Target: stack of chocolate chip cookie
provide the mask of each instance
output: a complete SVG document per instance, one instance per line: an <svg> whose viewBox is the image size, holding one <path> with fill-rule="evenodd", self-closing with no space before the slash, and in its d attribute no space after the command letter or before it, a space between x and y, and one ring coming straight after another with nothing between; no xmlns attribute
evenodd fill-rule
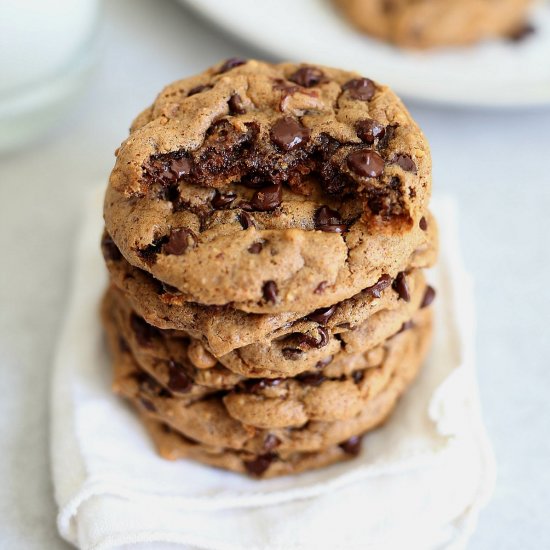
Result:
<svg viewBox="0 0 550 550"><path fill-rule="evenodd" d="M427 285L422 269L433 264L437 251L437 228L428 208L431 185L430 153L425 138L398 98L386 87L353 73L322 67L231 59L201 74L169 85L133 123L128 139L120 146L105 198L105 232L101 243L111 282L103 303L103 317L113 358L114 390L134 404L162 456L170 459L187 458L255 476L269 477L303 471L357 456L363 434L384 422L421 366L430 343L432 288Z"/></svg>

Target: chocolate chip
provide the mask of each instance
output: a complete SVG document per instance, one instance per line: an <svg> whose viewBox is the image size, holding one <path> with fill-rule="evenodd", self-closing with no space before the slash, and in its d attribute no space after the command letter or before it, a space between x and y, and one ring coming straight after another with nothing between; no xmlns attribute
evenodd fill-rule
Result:
<svg viewBox="0 0 550 550"><path fill-rule="evenodd" d="M271 280L264 283L263 288L263 295L265 300L273 304L277 303L278 290L277 286L275 282Z"/></svg>
<svg viewBox="0 0 550 550"><path fill-rule="evenodd" d="M270 387L275 387L281 383L285 379L281 378L275 378L271 379L267 378L260 379L248 379L244 384L245 390L249 393L256 393Z"/></svg>
<svg viewBox="0 0 550 550"><path fill-rule="evenodd" d="M387 274L383 274L375 284L365 289L365 292L376 298L380 298L382 292L385 288L389 287L392 282L392 278Z"/></svg>
<svg viewBox="0 0 550 550"><path fill-rule="evenodd" d="M245 64L248 60L236 57L235 58L231 58L225 61L218 71L218 75L226 72L238 66Z"/></svg>
<svg viewBox="0 0 550 550"><path fill-rule="evenodd" d="M305 349L314 348L319 349L327 345L329 340L329 335L328 331L324 328L319 326L317 330L319 334L319 338L317 339L312 336L308 334L300 334L298 338L298 345Z"/></svg>
<svg viewBox="0 0 550 550"><path fill-rule="evenodd" d="M248 248L248 252L252 254L258 254L262 251L263 247L263 243L261 242L255 242Z"/></svg>
<svg viewBox="0 0 550 550"><path fill-rule="evenodd" d="M276 436L273 434L267 434L267 435L264 440L263 446L263 450L267 452L271 451L277 447L281 444L281 440Z"/></svg>
<svg viewBox="0 0 550 550"><path fill-rule="evenodd" d="M286 151L290 151L305 144L309 138L309 130L296 120L290 117L285 117L278 120L273 126L271 130L271 140L282 149Z"/></svg>
<svg viewBox="0 0 550 550"><path fill-rule="evenodd" d="M373 81L367 78L362 78L358 79L353 79L345 83L341 88L348 91L351 98L364 101L369 101L374 95L376 90L375 85Z"/></svg>
<svg viewBox="0 0 550 550"><path fill-rule="evenodd" d="M190 90L187 95L189 97L210 89L213 87L209 85L198 85Z"/></svg>
<svg viewBox="0 0 550 550"><path fill-rule="evenodd" d="M158 329L149 324L143 319L134 313L132 313L130 319L130 324L133 331L139 344L143 346L148 346L154 338L158 336Z"/></svg>
<svg viewBox="0 0 550 550"><path fill-rule="evenodd" d="M327 378L320 373L311 372L313 373L306 373L298 375L296 379L306 386L311 386L316 387L323 383Z"/></svg>
<svg viewBox="0 0 550 550"><path fill-rule="evenodd" d="M243 229L247 229L251 227L256 227L255 221L254 220L252 216L247 212L243 210L238 215L238 219Z"/></svg>
<svg viewBox="0 0 550 550"><path fill-rule="evenodd" d="M287 347L288 348L283 348L281 352L284 358L288 360L292 360L292 361L300 359L304 353L303 350L297 348L293 348Z"/></svg>
<svg viewBox="0 0 550 550"><path fill-rule="evenodd" d="M368 177L377 177L383 174L385 162L383 158L373 150L364 148L365 149L359 149L350 153L347 158L347 164L352 171L361 176Z"/></svg>
<svg viewBox="0 0 550 550"><path fill-rule="evenodd" d="M410 294L407 283L406 278L405 272L399 272L392 284L392 288L398 293L400 299L404 300L406 302L410 302Z"/></svg>
<svg viewBox="0 0 550 550"><path fill-rule="evenodd" d="M429 306L434 301L436 294L435 289L429 285L426 288L420 307L420 308L424 308Z"/></svg>
<svg viewBox="0 0 550 550"><path fill-rule="evenodd" d="M242 98L239 94L233 94L230 98L228 102L228 106L229 108L230 114L242 114L246 112Z"/></svg>
<svg viewBox="0 0 550 550"><path fill-rule="evenodd" d="M390 162L399 166L405 171L411 172L415 174L417 173L417 168L415 163L412 159L410 155L402 153L399 153L392 157Z"/></svg>
<svg viewBox="0 0 550 550"><path fill-rule="evenodd" d="M282 199L282 188L281 184L274 184L262 188L255 193L251 201L252 209L260 211L271 211L280 206Z"/></svg>
<svg viewBox="0 0 550 550"><path fill-rule="evenodd" d="M354 383L358 384L363 380L364 376L364 371L356 371L352 373L352 378L354 382Z"/></svg>
<svg viewBox="0 0 550 550"><path fill-rule="evenodd" d="M190 377L185 373L183 365L170 359L168 363L169 380L167 385L170 390L176 393L186 393L193 387L193 383Z"/></svg>
<svg viewBox="0 0 550 550"><path fill-rule="evenodd" d="M419 224L419 226L421 230L426 231L428 227L428 224L426 219L424 216L420 219Z"/></svg>
<svg viewBox="0 0 550 550"><path fill-rule="evenodd" d="M174 255L183 255L189 247L190 243L196 243L196 237L190 229L186 228L171 229L168 241L163 247L163 251L167 254Z"/></svg>
<svg viewBox="0 0 550 550"><path fill-rule="evenodd" d="M364 142L369 144L373 144L376 139L382 139L385 133L385 127L381 124L372 119L365 119L357 122L355 128L356 128L357 136Z"/></svg>
<svg viewBox="0 0 550 550"><path fill-rule="evenodd" d="M326 281L321 281L318 285L314 291L314 294L323 294L326 289L328 286L328 282Z"/></svg>
<svg viewBox="0 0 550 550"><path fill-rule="evenodd" d="M235 199L237 195L234 192L222 193L217 189L214 196L211 201L212 206L216 209L223 209L229 206Z"/></svg>
<svg viewBox="0 0 550 550"><path fill-rule="evenodd" d="M179 158L170 160L169 167L170 171L178 178L180 178L185 175L190 175L192 168L192 163L190 159L186 157Z"/></svg>
<svg viewBox="0 0 550 550"><path fill-rule="evenodd" d="M250 461L243 461L245 468L249 474L256 476L261 476L269 467L273 461L275 457L272 453L266 453L268 454L259 455L254 459Z"/></svg>
<svg viewBox="0 0 550 550"><path fill-rule="evenodd" d="M361 436L352 436L347 440L343 442L338 445L348 454L354 456L358 456L361 450Z"/></svg>
<svg viewBox="0 0 550 550"><path fill-rule="evenodd" d="M110 261L118 261L122 259L122 255L116 244L115 244L110 235L105 234L102 239L101 244L102 252L105 260Z"/></svg>
<svg viewBox="0 0 550 550"><path fill-rule="evenodd" d="M307 314L307 318L311 321L316 322L322 325L326 325L335 312L337 307L336 305L332 305L334 306L319 309L308 315Z"/></svg>
<svg viewBox="0 0 550 550"><path fill-rule="evenodd" d="M315 212L314 219L315 228L322 231L328 232L332 232L340 234L344 233L348 228L346 224L342 223L342 219L337 211L333 210L326 206L322 206Z"/></svg>
<svg viewBox="0 0 550 550"><path fill-rule="evenodd" d="M397 333L398 334L410 329L414 326L414 324L412 320L407 320L409 321L404 322L401 327Z"/></svg>
<svg viewBox="0 0 550 550"><path fill-rule="evenodd" d="M308 67L301 67L290 76L289 80L294 82L298 84L303 87L309 88L318 84L323 80L324 76L323 72L319 69L315 67Z"/></svg>

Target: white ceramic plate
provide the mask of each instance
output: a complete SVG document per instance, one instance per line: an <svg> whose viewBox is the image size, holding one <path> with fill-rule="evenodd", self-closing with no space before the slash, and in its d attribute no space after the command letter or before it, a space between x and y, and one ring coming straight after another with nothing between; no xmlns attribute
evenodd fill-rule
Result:
<svg viewBox="0 0 550 550"><path fill-rule="evenodd" d="M355 70L389 85L406 98L455 105L489 107L516 107L550 105L550 8L547 4L534 11L531 19L537 29L534 34L517 43L505 40L496 40L471 47L429 52L405 52L354 31L334 8L329 0L215 0L179 0L233 35L273 56L287 60L305 61Z"/></svg>

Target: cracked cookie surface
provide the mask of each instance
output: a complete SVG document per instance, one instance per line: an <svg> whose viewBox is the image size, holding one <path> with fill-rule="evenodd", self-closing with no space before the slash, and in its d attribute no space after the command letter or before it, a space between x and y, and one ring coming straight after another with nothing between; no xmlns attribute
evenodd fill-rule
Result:
<svg viewBox="0 0 550 550"><path fill-rule="evenodd" d="M415 250L425 244L425 233L419 226L425 215L431 187L431 161L426 140L394 92L360 75L323 67L287 64L272 65L256 61L232 60L196 76L169 85L134 123L129 138L120 146L105 201L106 228L127 261L178 290L181 300L209 305L225 305L255 313L306 312L341 301L376 283L385 272L393 276L405 268Z"/></svg>

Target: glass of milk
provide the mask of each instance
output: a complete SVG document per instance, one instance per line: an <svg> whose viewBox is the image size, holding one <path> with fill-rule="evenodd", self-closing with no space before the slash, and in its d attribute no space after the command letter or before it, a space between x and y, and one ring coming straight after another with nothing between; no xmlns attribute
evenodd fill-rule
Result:
<svg viewBox="0 0 550 550"><path fill-rule="evenodd" d="M97 52L97 33L99 14L99 0L0 0L0 153L21 146L45 130L59 118L85 85Z"/></svg>

